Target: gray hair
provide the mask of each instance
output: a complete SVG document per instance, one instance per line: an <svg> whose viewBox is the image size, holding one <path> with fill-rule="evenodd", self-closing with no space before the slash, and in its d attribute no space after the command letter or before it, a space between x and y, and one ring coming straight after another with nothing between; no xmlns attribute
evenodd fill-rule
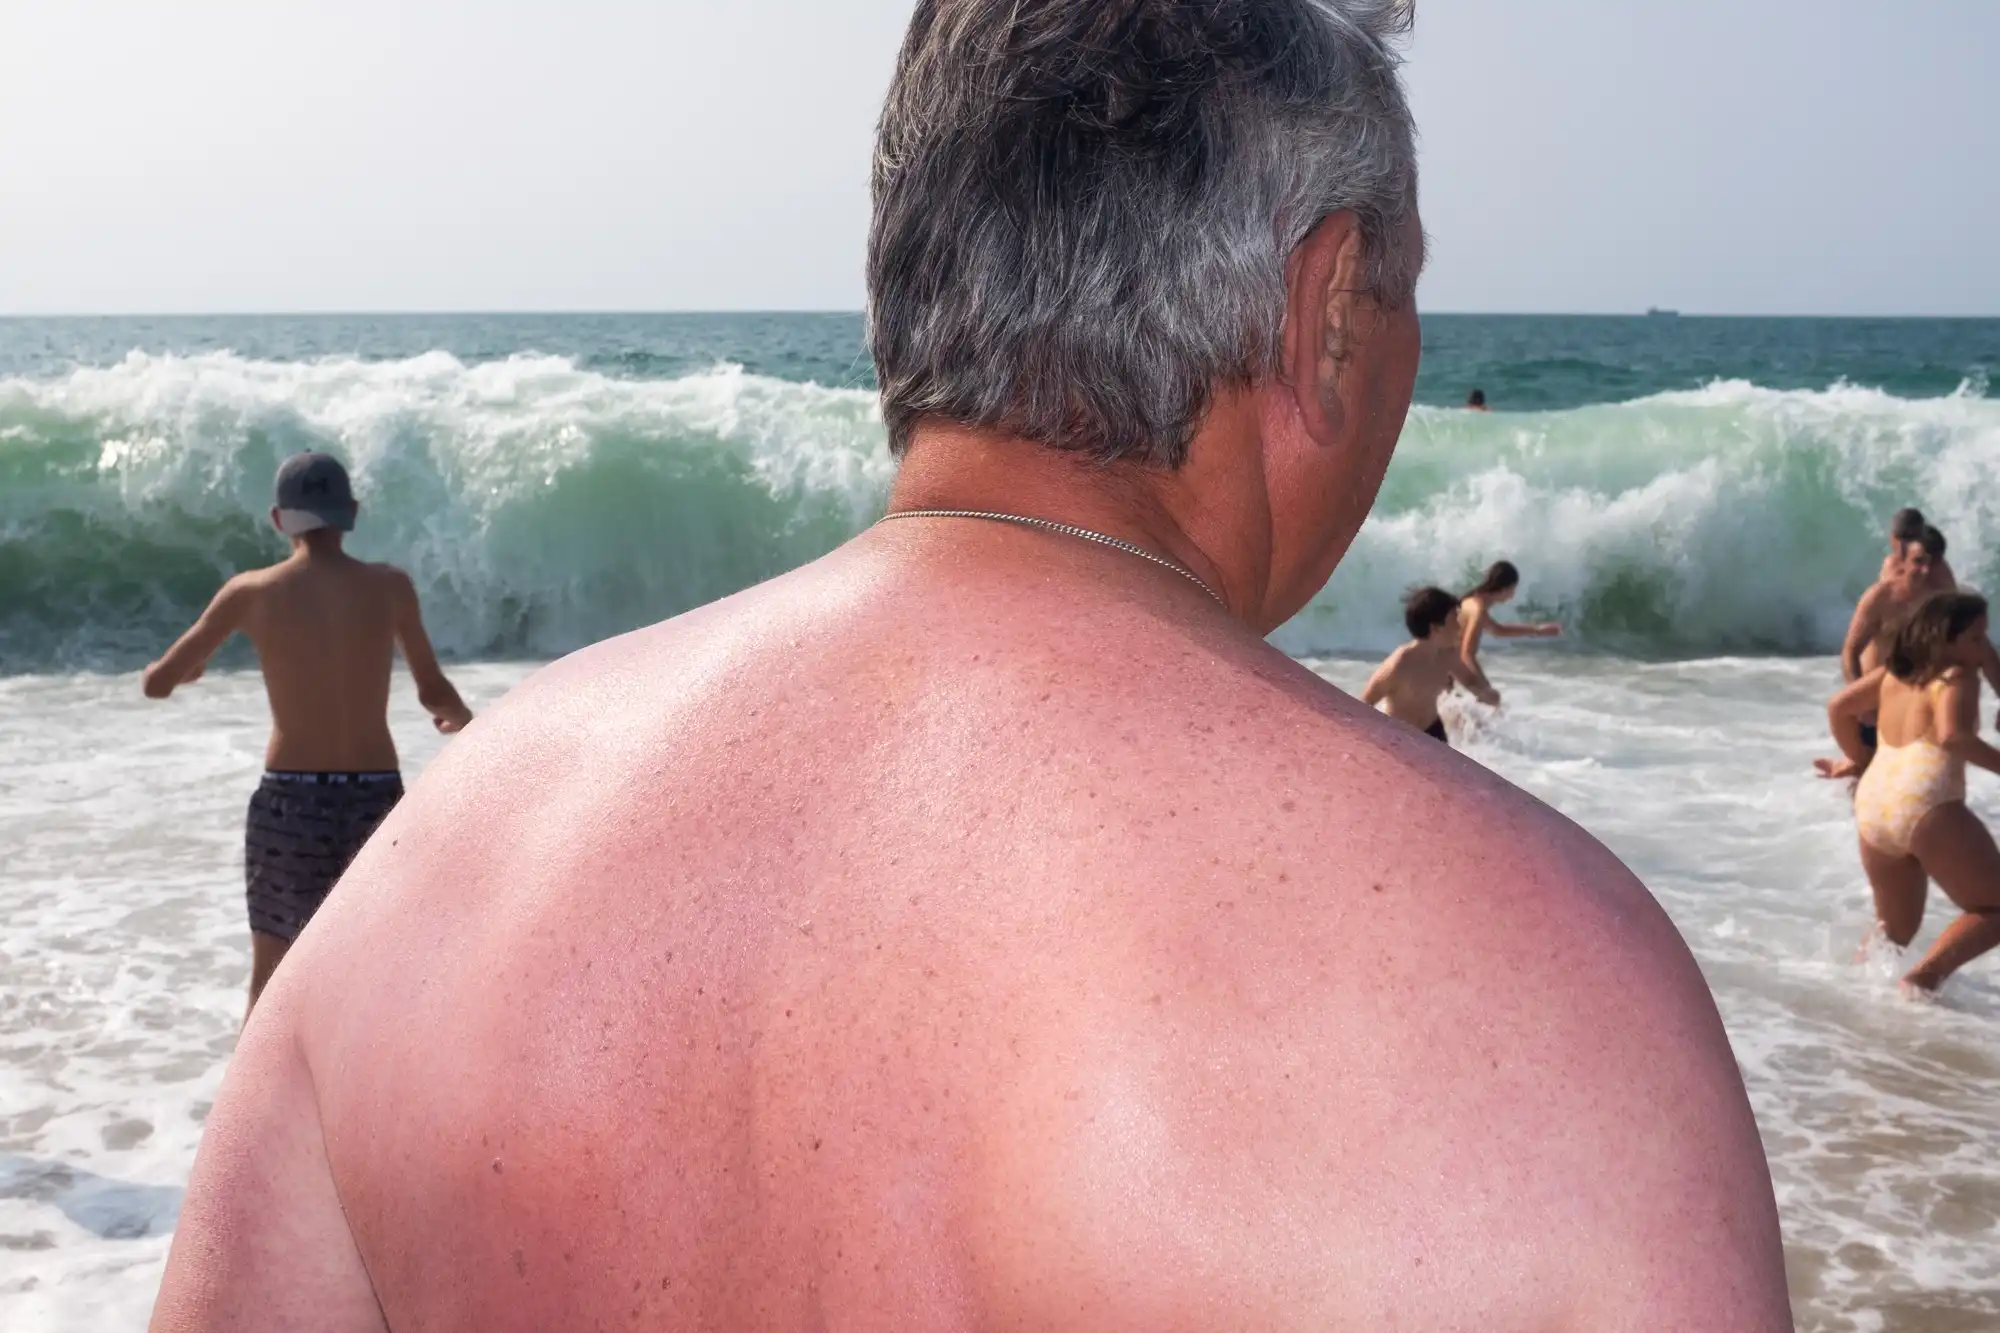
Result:
<svg viewBox="0 0 2000 1333"><path fill-rule="evenodd" d="M1217 384L1251 384L1277 371L1286 303L1285 265L1294 248L1328 215L1347 209L1358 218L1369 259L1369 295L1397 308L1411 301L1424 247L1405 232L1417 198L1414 132L1392 44L1411 27L1414 0L918 0L878 131L868 265L869 333L893 452L902 453L923 417L998 429L1101 460L1179 467Z"/></svg>

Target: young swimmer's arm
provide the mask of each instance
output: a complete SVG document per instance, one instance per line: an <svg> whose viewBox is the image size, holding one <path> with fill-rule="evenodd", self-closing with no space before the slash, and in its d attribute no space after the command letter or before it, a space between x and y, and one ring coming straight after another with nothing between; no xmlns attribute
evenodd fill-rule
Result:
<svg viewBox="0 0 2000 1333"><path fill-rule="evenodd" d="M1978 713L1979 683L1977 676L1965 671L1956 671L1945 678L1938 723L1940 749L1971 764L2000 774L2000 750L1980 738Z"/></svg>
<svg viewBox="0 0 2000 1333"><path fill-rule="evenodd" d="M1387 697L1397 661L1397 655L1393 654L1370 677L1361 695L1362 702L1371 707L1378 707L1383 699Z"/></svg>
<svg viewBox="0 0 2000 1333"><path fill-rule="evenodd" d="M1558 637L1561 633L1561 627L1553 622L1529 623L1507 623L1489 617L1485 627L1498 638L1535 638Z"/></svg>
<svg viewBox="0 0 2000 1333"><path fill-rule="evenodd" d="M2000 694L2000 650L1996 650L1990 639L1986 645L1986 652L1980 666L1980 673L1986 683Z"/></svg>
<svg viewBox="0 0 2000 1333"><path fill-rule="evenodd" d="M1863 675L1861 663L1864 651L1877 634L1879 584L1864 595L1856 607L1841 653L1842 668L1845 678L1851 682L1859 680Z"/></svg>
<svg viewBox="0 0 2000 1333"><path fill-rule="evenodd" d="M406 662L417 685L419 702L432 715L437 731L446 734L456 733L469 724L473 716L454 687L442 671L422 622L419 600L411 580L400 570L391 568L395 613L396 635Z"/></svg>
<svg viewBox="0 0 2000 1333"><path fill-rule="evenodd" d="M210 657L240 627L251 596L249 588L238 578L225 583L194 625L177 640L162 657L144 669L141 686L146 697L166 700L177 686L199 680Z"/></svg>
<svg viewBox="0 0 2000 1333"><path fill-rule="evenodd" d="M1501 702L1500 695L1482 677L1475 679L1476 671L1468 670L1463 657L1449 662L1447 669L1452 680L1470 693L1480 702L1490 707L1499 707Z"/></svg>
<svg viewBox="0 0 2000 1333"><path fill-rule="evenodd" d="M1848 762L1846 766L1817 761L1816 765L1822 776L1833 778L1853 776L1866 767L1872 756L1862 739L1861 720L1863 715L1878 708L1882 683L1886 675L1886 667L1877 667L1836 694L1827 706L1829 729Z"/></svg>

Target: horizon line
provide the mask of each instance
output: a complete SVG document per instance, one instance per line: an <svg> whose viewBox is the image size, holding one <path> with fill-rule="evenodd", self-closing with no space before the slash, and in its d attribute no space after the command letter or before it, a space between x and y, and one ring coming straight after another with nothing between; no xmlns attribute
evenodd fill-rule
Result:
<svg viewBox="0 0 2000 1333"><path fill-rule="evenodd" d="M315 308L278 310L0 312L0 321L157 319L170 320L215 319L454 318L475 317L711 317L834 316L860 318L865 312L857 308L816 307L728 308L489 308L454 308L373 309L369 308ZM1751 320L1948 321L1985 322L2000 320L2000 314L1853 313L1825 314L1775 312L1735 313L1658 308L1649 311L1479 310L1419 309L1422 316L1448 318L1519 318Z"/></svg>

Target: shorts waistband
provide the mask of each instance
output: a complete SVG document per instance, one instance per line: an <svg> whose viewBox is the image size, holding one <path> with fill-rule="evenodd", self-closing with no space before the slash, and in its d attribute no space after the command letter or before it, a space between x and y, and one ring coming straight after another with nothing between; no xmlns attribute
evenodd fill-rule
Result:
<svg viewBox="0 0 2000 1333"><path fill-rule="evenodd" d="M356 772L312 772L268 770L264 774L264 781L291 785L326 786L373 786L401 782L400 771Z"/></svg>

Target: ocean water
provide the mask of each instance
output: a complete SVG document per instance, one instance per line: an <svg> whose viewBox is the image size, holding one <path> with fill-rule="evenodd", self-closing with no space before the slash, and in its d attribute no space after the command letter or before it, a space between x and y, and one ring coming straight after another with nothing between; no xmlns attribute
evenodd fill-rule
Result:
<svg viewBox="0 0 2000 1333"><path fill-rule="evenodd" d="M264 741L261 688L240 652L167 705L143 701L133 672L196 613L222 577L280 553L261 525L274 463L299 447L328 447L350 460L365 507L356 548L412 570L437 637L476 708L564 650L723 595L828 550L878 514L890 473L857 318L849 316L486 317L0 321L0 986L0 1329L141 1329L207 1108L233 1044L248 961L241 903L241 818ZM1394 602L1411 582L1459 581L1500 555L1524 568L1524 612L1558 614L1574 631L1562 644L1495 645L1487 661L1507 707L1455 716L1470 755L1565 811L1610 844L1658 894L1704 966L1741 1062L1775 1173L1800 1328L1950 1333L2000 1328L2000 963L1977 963L1933 1005L1898 998L1892 958L1854 958L1869 917L1842 792L1809 776L1846 612L1880 560L1882 519L1899 504L1919 503L1948 534L1961 577L1993 587L2000 570L2000 404L1986 395L2000 323L1430 318L1418 406L1375 514L1327 591L1275 640L1347 689L1398 636ZM400 682L393 717L411 770L440 745ZM1973 807L2000 817L2000 783L1973 775ZM1451 407L1476 383L1500 411L1478 416Z"/></svg>
<svg viewBox="0 0 2000 1333"><path fill-rule="evenodd" d="M856 316L0 320L0 671L136 666L199 610L222 577L282 552L264 520L275 464L301 447L328 447L350 461L367 512L354 548L404 565L417 578L442 648L462 658L546 657L723 596L827 551L878 515L891 472ZM1420 400L1374 516L1326 592L1278 640L1294 653L1384 648L1398 638L1397 595L1415 581L1462 580L1500 553L1524 568L1532 610L1559 615L1594 647L1642 657L1834 651L1851 605L1875 570L1885 514L1919 502L1953 539L1953 563L1977 583L2000 571L2000 405L1985 389L2000 356L2000 322L1431 318ZM1452 410L1471 383L1488 389L1494 414Z"/></svg>

